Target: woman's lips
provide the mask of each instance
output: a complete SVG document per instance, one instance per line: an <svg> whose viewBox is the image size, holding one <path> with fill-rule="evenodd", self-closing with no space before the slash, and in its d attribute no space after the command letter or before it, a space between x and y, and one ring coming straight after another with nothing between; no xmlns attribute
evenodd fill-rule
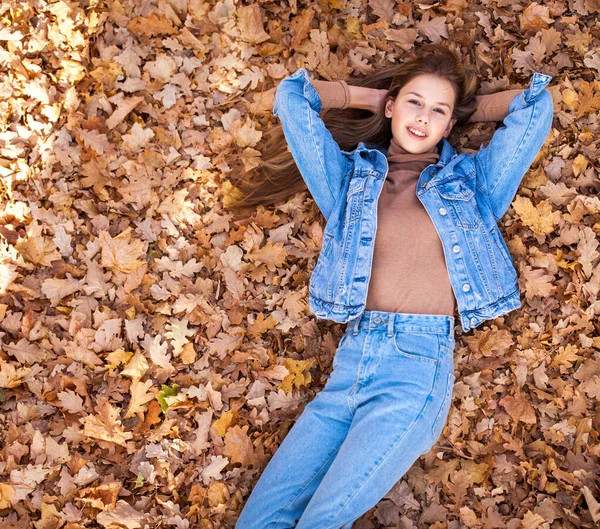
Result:
<svg viewBox="0 0 600 529"><path fill-rule="evenodd" d="M419 129L415 127L407 127L407 129L411 137L417 140L423 140L427 138L427 136L424 132ZM422 136L418 136L420 135L414 134L410 129L415 130L420 132L425 135Z"/></svg>

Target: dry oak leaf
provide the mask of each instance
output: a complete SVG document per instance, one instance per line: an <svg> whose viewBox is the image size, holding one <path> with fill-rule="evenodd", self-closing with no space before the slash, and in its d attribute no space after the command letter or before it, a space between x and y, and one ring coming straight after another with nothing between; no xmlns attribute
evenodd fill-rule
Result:
<svg viewBox="0 0 600 529"><path fill-rule="evenodd" d="M386 39L392 41L405 51L408 51L413 48L416 39L418 35L418 30L411 28L405 28L401 29L389 29L384 31Z"/></svg>
<svg viewBox="0 0 600 529"><path fill-rule="evenodd" d="M118 495L122 487L122 482L111 481L102 484L96 487L91 487L80 490L78 499L84 503L100 510L113 510L116 506Z"/></svg>
<svg viewBox="0 0 600 529"><path fill-rule="evenodd" d="M15 496L15 490L10 484L0 483L0 510L7 509L10 507L12 501Z"/></svg>
<svg viewBox="0 0 600 529"><path fill-rule="evenodd" d="M237 12L238 20L238 26L240 30L240 38L242 41L249 42L253 44L257 44L269 40L270 35L264 31L263 22L263 17L260 10L259 4L257 3L251 5L238 8Z"/></svg>
<svg viewBox="0 0 600 529"><path fill-rule="evenodd" d="M126 413L124 416L125 419L129 418L135 415L146 411L146 405L155 398L156 391L149 391L153 386L152 380L146 380L144 383L137 379L133 379L130 387L131 399Z"/></svg>
<svg viewBox="0 0 600 529"><path fill-rule="evenodd" d="M66 275L66 279L60 279L48 278L42 283L41 290L42 294L51 301L53 307L57 306L60 300L72 294L80 289L80 281L72 277L68 272Z"/></svg>
<svg viewBox="0 0 600 529"><path fill-rule="evenodd" d="M500 400L499 405L503 406L512 419L516 422L520 421L526 424L536 424L537 421L534 408L528 400L514 397L515 396L507 396Z"/></svg>
<svg viewBox="0 0 600 529"><path fill-rule="evenodd" d="M536 235L545 235L549 234L553 231L556 224L560 218L560 211L554 211L551 205L546 201L542 201L535 207L529 198L521 196L517 196L512 204L518 216L525 225L531 228Z"/></svg>
<svg viewBox="0 0 600 529"><path fill-rule="evenodd" d="M492 328L474 332L472 336L466 336L463 338L474 353L487 357L491 356L495 353L500 354L507 351L514 342L512 335L508 330L503 329L499 330L496 326L492 326Z"/></svg>
<svg viewBox="0 0 600 529"><path fill-rule="evenodd" d="M395 0L369 0L368 3L369 7L372 9L374 16L375 14L378 18L386 20L387 22L391 22L395 11Z"/></svg>
<svg viewBox="0 0 600 529"><path fill-rule="evenodd" d="M251 466L256 468L257 464L257 460L252 442L247 433L249 426L240 427L236 425L228 429L225 435L225 448L223 452L225 456L229 457L232 463L241 463L243 469Z"/></svg>
<svg viewBox="0 0 600 529"><path fill-rule="evenodd" d="M214 422L214 427L215 431L220 437L224 437L227 431L233 423L235 418L233 410L229 410L222 413L221 417Z"/></svg>
<svg viewBox="0 0 600 529"><path fill-rule="evenodd" d="M543 517L528 510L524 516L522 522L522 529L537 529L547 521Z"/></svg>
<svg viewBox="0 0 600 529"><path fill-rule="evenodd" d="M596 234L590 227L586 226L580 231L579 240L577 247L579 254L578 261L581 263L583 271L586 277L589 278L593 271L594 263L600 256L600 254L597 250L599 243Z"/></svg>
<svg viewBox="0 0 600 529"><path fill-rule="evenodd" d="M83 404L83 399L78 394L71 390L66 390L56 394L60 402L60 407L65 410L69 413L73 414L77 414L85 411Z"/></svg>
<svg viewBox="0 0 600 529"><path fill-rule="evenodd" d="M548 25L554 22L553 18L549 17L549 8L535 2L527 6L527 7L519 17L520 28L523 32L530 30L536 33L540 30L548 27Z"/></svg>
<svg viewBox="0 0 600 529"><path fill-rule="evenodd" d="M16 271L17 267L11 264L4 264L0 263L0 295L4 295L7 291L9 287L19 275Z"/></svg>
<svg viewBox="0 0 600 529"><path fill-rule="evenodd" d="M145 261L139 260L145 253L145 244L139 240L130 241L132 228L128 228L113 239L106 230L100 231L99 238L101 249L101 266L124 273L130 273L143 265Z"/></svg>
<svg viewBox="0 0 600 529"><path fill-rule="evenodd" d="M195 336L196 331L188 328L189 319L185 318L178 320L175 318L171 318L171 320L165 324L167 330L165 333L165 337L170 340L173 348L173 353L175 357L179 357L185 344L189 343L188 337Z"/></svg>
<svg viewBox="0 0 600 529"><path fill-rule="evenodd" d="M314 359L302 360L296 360L288 358L284 360L284 366L288 369L289 373L281 383L280 387L284 392L289 393L293 390L294 387L298 389L303 386L308 385L312 380L311 374L307 371L311 368L315 361Z"/></svg>
<svg viewBox="0 0 600 529"><path fill-rule="evenodd" d="M519 282L524 290L525 296L528 301L534 298L535 296L546 297L550 296L556 288L554 284L554 276L550 274L546 274L543 269L534 269L528 265L521 263Z"/></svg>
<svg viewBox="0 0 600 529"><path fill-rule="evenodd" d="M282 266L286 259L287 251L282 243L267 243L257 251L247 254L247 259L255 263L264 263L270 271L275 272L278 267Z"/></svg>
<svg viewBox="0 0 600 529"><path fill-rule="evenodd" d="M14 357L22 364L27 364L32 365L36 363L42 363L47 357L47 352L37 346L37 345L30 343L27 339L23 338L15 344L6 344L2 347L8 354Z"/></svg>
<svg viewBox="0 0 600 529"><path fill-rule="evenodd" d="M76 128L78 138L82 141L86 148L91 149L99 155L102 156L109 148L109 142L107 136L97 130L91 130L80 128Z"/></svg>
<svg viewBox="0 0 600 529"><path fill-rule="evenodd" d="M49 267L53 261L62 259L56 245L53 240L42 236L42 227L37 222L30 225L27 230L27 238L19 240L15 245L16 250L21 254L26 261L38 265Z"/></svg>
<svg viewBox="0 0 600 529"><path fill-rule="evenodd" d="M0 388L13 388L17 387L23 383L22 379L28 375L32 369L28 368L21 368L17 369L11 364L3 362L0 358Z"/></svg>
<svg viewBox="0 0 600 529"><path fill-rule="evenodd" d="M130 98L126 98L119 102L117 108L109 118L105 122L109 130L111 130L124 120L131 111L145 99L142 97L134 97Z"/></svg>
<svg viewBox="0 0 600 529"><path fill-rule="evenodd" d="M290 46L293 50L305 40L308 35L312 27L312 22L314 15L314 8L311 6L306 9L301 10L300 14L295 16L291 23L291 27L293 35Z"/></svg>
<svg viewBox="0 0 600 529"><path fill-rule="evenodd" d="M127 529L139 529L142 527L142 523L146 518L145 514L136 510L123 500L118 500L115 509L111 511L103 511L98 514L96 520L99 524L109 529L113 529L116 527L124 527Z"/></svg>
<svg viewBox="0 0 600 529"><path fill-rule="evenodd" d="M248 333L254 337L259 336L271 329L274 328L277 323L273 315L269 315L265 320L264 313L259 313L255 320L253 324L248 327Z"/></svg>
<svg viewBox="0 0 600 529"><path fill-rule="evenodd" d="M415 23L415 26L419 32L427 37L427 38L434 43L440 43L443 38L448 39L448 28L446 22L446 18L441 16L430 18L430 12L426 11L421 20Z"/></svg>
<svg viewBox="0 0 600 529"><path fill-rule="evenodd" d="M147 17L136 17L128 24L127 29L136 36L150 37L158 35L172 35L178 33L179 31L166 16L162 14L158 16L156 14L152 14Z"/></svg>
<svg viewBox="0 0 600 529"><path fill-rule="evenodd" d="M126 446L126 441L130 440L134 435L130 432L126 432L122 426L118 411L110 404L106 398L101 398L101 401L96 408L98 414L95 416L90 415L85 417L82 421L84 428L83 434L88 437L114 443L122 446Z"/></svg>

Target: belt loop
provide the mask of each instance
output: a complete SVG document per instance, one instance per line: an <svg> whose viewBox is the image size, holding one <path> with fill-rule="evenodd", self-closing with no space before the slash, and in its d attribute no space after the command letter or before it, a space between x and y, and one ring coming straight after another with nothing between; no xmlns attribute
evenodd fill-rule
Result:
<svg viewBox="0 0 600 529"><path fill-rule="evenodd" d="M392 338L394 331L394 314L389 314L388 319L387 334L388 338Z"/></svg>
<svg viewBox="0 0 600 529"><path fill-rule="evenodd" d="M351 323L352 327L352 331L354 336L358 335L359 331L359 323L362 316L362 314L352 321Z"/></svg>

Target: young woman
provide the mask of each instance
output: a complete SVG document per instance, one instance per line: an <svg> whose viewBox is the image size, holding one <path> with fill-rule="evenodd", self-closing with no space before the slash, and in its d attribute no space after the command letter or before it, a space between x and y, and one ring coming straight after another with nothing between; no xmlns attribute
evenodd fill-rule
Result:
<svg viewBox="0 0 600 529"><path fill-rule="evenodd" d="M309 403L259 479L238 521L236 529L336 529L349 526L388 492L419 456L429 451L441 432L450 406L453 383L454 314L455 303L464 332L520 306L516 270L496 224L509 206L522 179L549 134L553 112L550 94L544 89L551 77L537 73L532 76L528 90L505 93L493 102L480 100L480 105L507 115L487 147L474 154L458 154L446 139L457 120L467 120L475 108L477 82L452 52L440 46L428 46L414 59L371 78L370 88L312 81L304 68L282 81L277 90L274 111L279 118L294 161L326 221L323 246L310 282L310 307L315 316L349 324L336 353L332 373L324 389ZM287 171L288 182L275 176L258 184L260 197L282 198L282 184L295 191L299 180ZM338 114L329 129L321 117L322 97L331 107L354 108L345 124ZM285 167L282 154L277 162Z"/></svg>

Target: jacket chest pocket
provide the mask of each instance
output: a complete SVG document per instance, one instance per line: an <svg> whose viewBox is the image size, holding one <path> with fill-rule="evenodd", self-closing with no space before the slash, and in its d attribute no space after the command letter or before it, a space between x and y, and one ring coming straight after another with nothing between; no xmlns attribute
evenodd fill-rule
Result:
<svg viewBox="0 0 600 529"><path fill-rule="evenodd" d="M443 200L444 204L448 207L455 225L462 228L469 229L475 229L480 226L481 220L473 190L469 187L467 182L460 180L454 180L438 186L438 191Z"/></svg>
<svg viewBox="0 0 600 529"><path fill-rule="evenodd" d="M362 214L363 203L364 195L365 179L361 178L354 178L351 182L346 197L346 217L349 222L353 222L360 218Z"/></svg>

